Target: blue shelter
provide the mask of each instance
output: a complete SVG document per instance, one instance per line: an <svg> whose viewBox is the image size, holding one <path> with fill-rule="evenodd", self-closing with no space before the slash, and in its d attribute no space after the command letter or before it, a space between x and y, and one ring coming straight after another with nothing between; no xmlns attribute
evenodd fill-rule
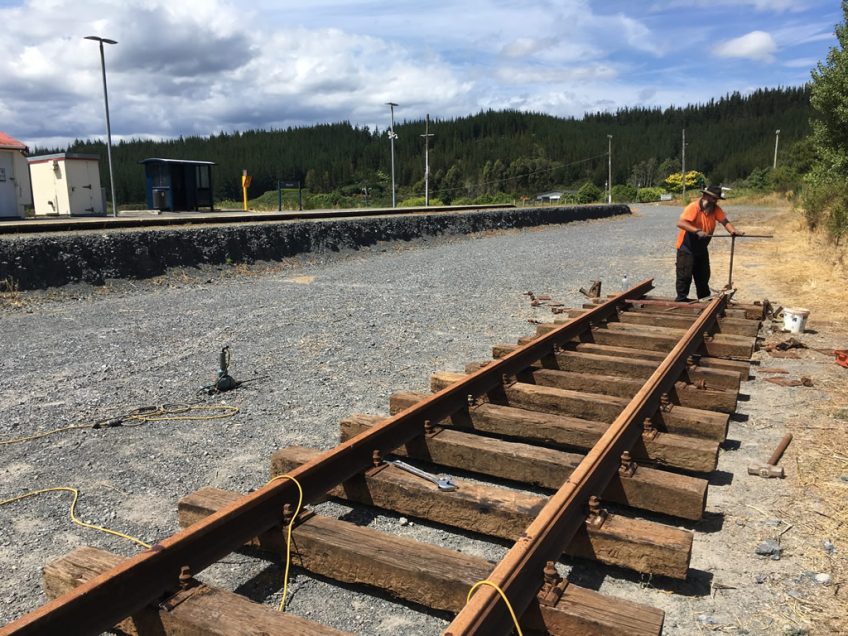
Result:
<svg viewBox="0 0 848 636"><path fill-rule="evenodd" d="M139 161L145 166L146 188L146 199L148 208L153 209L173 211L183 211L198 210L203 207L214 208L212 173L211 169L215 162L154 158L150 158Z"/></svg>

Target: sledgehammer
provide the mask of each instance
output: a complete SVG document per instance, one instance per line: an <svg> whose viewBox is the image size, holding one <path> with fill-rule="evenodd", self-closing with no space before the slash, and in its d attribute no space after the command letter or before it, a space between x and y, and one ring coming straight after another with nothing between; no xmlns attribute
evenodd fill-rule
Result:
<svg viewBox="0 0 848 636"><path fill-rule="evenodd" d="M783 467L776 466L794 436L788 432L782 439L766 464L762 465L754 465L748 467L748 474L753 475L758 475L765 478L782 478L785 476Z"/></svg>

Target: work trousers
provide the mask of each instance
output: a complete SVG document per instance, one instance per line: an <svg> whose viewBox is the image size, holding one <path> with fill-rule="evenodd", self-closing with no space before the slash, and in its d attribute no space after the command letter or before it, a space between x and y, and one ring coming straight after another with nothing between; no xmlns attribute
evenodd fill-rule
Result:
<svg viewBox="0 0 848 636"><path fill-rule="evenodd" d="M709 286L710 270L709 254L705 251L697 255L678 249L676 264L676 290L677 296L676 300L681 301L687 299L693 277L695 284L698 298L710 297L711 293Z"/></svg>

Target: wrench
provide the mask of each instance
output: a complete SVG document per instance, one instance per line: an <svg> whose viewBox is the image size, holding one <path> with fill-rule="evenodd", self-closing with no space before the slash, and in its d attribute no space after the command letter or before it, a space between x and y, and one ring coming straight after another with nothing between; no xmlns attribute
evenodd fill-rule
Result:
<svg viewBox="0 0 848 636"><path fill-rule="evenodd" d="M384 461L412 474L427 480L437 485L440 491L453 491L458 488L449 477L444 477L432 474L418 468L398 459L385 459Z"/></svg>

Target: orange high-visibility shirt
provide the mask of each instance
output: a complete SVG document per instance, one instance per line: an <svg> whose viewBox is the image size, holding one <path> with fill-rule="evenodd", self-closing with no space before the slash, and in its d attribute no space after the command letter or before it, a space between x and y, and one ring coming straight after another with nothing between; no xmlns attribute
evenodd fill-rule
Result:
<svg viewBox="0 0 848 636"><path fill-rule="evenodd" d="M700 206L700 198L687 205L679 219L688 221L698 228L703 231L709 236L713 234L717 222L724 222L727 218L722 208L717 205L712 214L708 214L703 211ZM679 250L685 244L692 252L694 245L691 241L698 240L695 234L680 229L677 237L676 246ZM687 234L691 236L687 239Z"/></svg>

